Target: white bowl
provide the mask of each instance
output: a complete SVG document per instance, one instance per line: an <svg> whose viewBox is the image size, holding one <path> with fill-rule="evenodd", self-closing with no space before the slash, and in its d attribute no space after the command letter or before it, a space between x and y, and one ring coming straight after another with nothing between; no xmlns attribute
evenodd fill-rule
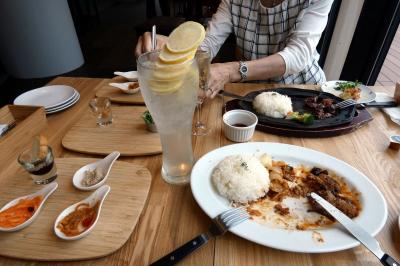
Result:
<svg viewBox="0 0 400 266"><path fill-rule="evenodd" d="M6 228L0 227L0 232L11 232L20 230L30 225L38 216L42 208L42 207L49 196L57 189L58 185L56 182L52 182L44 187L40 190L32 194L20 197L15 199L8 203L2 208L1 207L0 212L5 210L17 204L20 200L29 198L33 198L37 196L41 195L43 198L38 208L35 212L32 217L27 220L23 223L14 227L10 228Z"/></svg>
<svg viewBox="0 0 400 266"><path fill-rule="evenodd" d="M230 140L236 142L245 142L249 141L252 137L254 133L258 120L257 116L253 113L245 110L232 110L227 112L223 115L224 131L226 137ZM238 126L240 124L243 126Z"/></svg>
<svg viewBox="0 0 400 266"><path fill-rule="evenodd" d="M54 224L54 231L57 236L62 239L67 240L77 240L82 238L86 236L93 230L96 225L98 221L103 203L106 197L110 190L110 186L104 185L99 188L88 197L85 199L68 207L60 213L56 220ZM66 236L57 226L60 222L65 217L76 209L76 206L82 203L87 203L91 207L93 207L100 200L99 208L98 208L95 220L91 226L85 231L78 235L74 236Z"/></svg>

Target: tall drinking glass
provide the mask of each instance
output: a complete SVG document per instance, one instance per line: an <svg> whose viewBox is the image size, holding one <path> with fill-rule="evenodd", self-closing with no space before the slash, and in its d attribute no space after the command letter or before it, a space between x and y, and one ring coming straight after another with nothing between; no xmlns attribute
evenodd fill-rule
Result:
<svg viewBox="0 0 400 266"><path fill-rule="evenodd" d="M198 93L199 79L197 64L195 59L179 64L169 65L162 65L158 64L158 59L159 51L153 51L142 55L137 59L138 73L140 86L146 105L150 112L157 127L161 140L163 155L163 162L161 172L165 181L172 184L184 184L189 182L191 170L194 162L192 146L192 121Z"/></svg>
<svg viewBox="0 0 400 266"><path fill-rule="evenodd" d="M197 108L196 114L197 112L196 118L197 116L196 122L194 126L193 135L198 136L203 136L208 134L209 130L205 124L201 120L202 104L205 98L206 91L208 90L208 83L210 71L211 56L209 51L198 50L196 53L196 57L198 65L199 73L199 95L197 101L196 110Z"/></svg>

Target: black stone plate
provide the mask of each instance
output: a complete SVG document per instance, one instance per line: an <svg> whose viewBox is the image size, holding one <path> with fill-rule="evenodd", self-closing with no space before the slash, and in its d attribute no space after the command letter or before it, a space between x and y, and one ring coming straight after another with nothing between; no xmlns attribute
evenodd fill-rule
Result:
<svg viewBox="0 0 400 266"><path fill-rule="evenodd" d="M258 116L259 123L282 127L302 129L311 129L336 126L349 123L353 120L356 110L355 105L345 108L337 110L337 114L332 117L324 119L315 119L313 124L307 125L297 121L287 119L275 118L269 117L258 113L254 110L251 102L240 100L239 102L239 106L244 109L252 112ZM329 93L317 91L294 88L279 88L277 89L268 89L250 92L250 93L243 97L249 99L254 99L259 94L263 92L269 92L274 91L290 97L292 101L293 111L303 113L305 112L312 113L312 110L305 105L305 98L319 96L322 98L327 98L334 99L337 103L344 100Z"/></svg>

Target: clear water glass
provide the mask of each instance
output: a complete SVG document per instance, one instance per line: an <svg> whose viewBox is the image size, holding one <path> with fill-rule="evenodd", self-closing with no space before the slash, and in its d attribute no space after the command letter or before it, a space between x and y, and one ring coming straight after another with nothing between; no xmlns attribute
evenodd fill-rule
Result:
<svg viewBox="0 0 400 266"><path fill-rule="evenodd" d="M93 113L96 118L96 122L98 126L106 126L112 124L113 118L111 107L111 103L109 99L105 97L96 97L90 101L89 105Z"/></svg>
<svg viewBox="0 0 400 266"><path fill-rule="evenodd" d="M201 120L202 104L205 98L205 95L208 88L208 83L210 72L211 56L208 51L198 50L196 53L196 59L198 64L199 72L199 91L196 108L196 122L194 126L193 135L198 136L203 136L208 134L209 130L205 124Z"/></svg>
<svg viewBox="0 0 400 266"><path fill-rule="evenodd" d="M160 136L162 146L163 158L161 173L164 180L171 184L187 184L190 180L190 175L194 160L192 145L192 122L196 103L199 84L198 70L196 60L191 60L184 64L187 69L183 74L168 81L169 76L174 76L176 65L164 66L165 73L168 73L168 77L161 80L156 78L158 73L157 66L159 51L153 51L140 56L137 61L139 81L144 100L148 108L157 127L158 132ZM160 91L160 87L164 88Z"/></svg>

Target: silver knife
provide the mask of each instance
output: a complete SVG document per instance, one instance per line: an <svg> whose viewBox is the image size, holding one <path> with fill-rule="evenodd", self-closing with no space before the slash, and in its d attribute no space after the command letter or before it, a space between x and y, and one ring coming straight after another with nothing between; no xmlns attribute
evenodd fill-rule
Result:
<svg viewBox="0 0 400 266"><path fill-rule="evenodd" d="M382 251L380 247L379 242L360 226L352 220L342 212L317 194L312 191L311 197L320 205L341 224L356 238L368 249L378 258L383 265L394 266L400 266L400 264L396 261L390 256Z"/></svg>

